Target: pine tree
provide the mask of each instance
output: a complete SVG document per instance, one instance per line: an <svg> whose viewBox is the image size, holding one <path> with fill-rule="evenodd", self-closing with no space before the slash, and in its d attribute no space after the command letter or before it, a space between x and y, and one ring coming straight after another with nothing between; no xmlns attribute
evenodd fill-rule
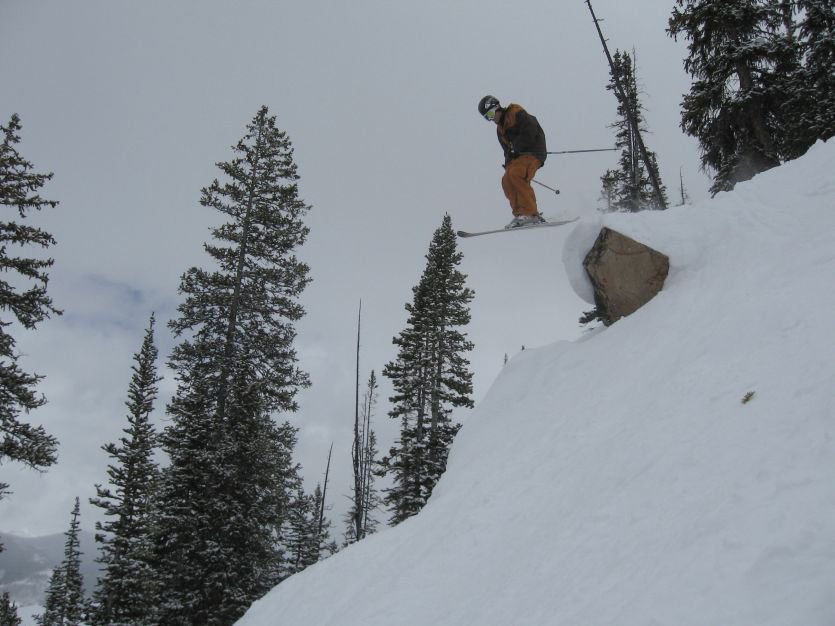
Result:
<svg viewBox="0 0 835 626"><path fill-rule="evenodd" d="M606 202L608 211L628 211L633 212L648 208L660 208L667 205L666 190L662 183L661 188L663 205L658 202L647 167L642 158L637 135L629 118L636 120L639 131L643 133L647 132L643 105L640 100L640 91L638 86L635 56L616 50L613 56L614 71L611 72L608 90L615 91L618 80L628 101L628 110L625 103L618 99L618 120L612 126L616 131L616 147L622 150L618 169L609 170L601 177L602 185L602 197ZM654 152L648 150L648 157L653 168L658 171L657 158Z"/></svg>
<svg viewBox="0 0 835 626"><path fill-rule="evenodd" d="M303 489L299 486L293 500L285 526L284 539L284 545L287 556L287 566L283 573L285 577L299 572L318 561L316 530L318 526L313 498L305 493Z"/></svg>
<svg viewBox="0 0 835 626"><path fill-rule="evenodd" d="M685 68L695 79L688 94L684 95L681 127L699 140L703 168L716 172L711 192L731 189L737 183L779 164L787 125L780 113L786 98L786 81L780 77L776 68L791 65L792 50L785 37L776 35L784 25L785 12L776 0L678 0L669 21L668 33L675 38L681 35L689 41L689 54L684 63Z"/></svg>
<svg viewBox="0 0 835 626"><path fill-rule="evenodd" d="M255 599L278 581L280 551L275 537L289 506L288 485L297 479L291 457L295 435L272 421L274 411L296 411L296 392L309 385L308 376L296 366L294 323L305 313L297 298L309 282L309 267L294 257L294 250L305 242L308 232L302 220L309 207L298 198L297 172L289 137L277 128L275 120L263 106L248 126L246 135L234 146L234 159L217 164L226 179L204 188L200 203L223 214L230 221L212 230L214 242L205 246L216 270L190 269L183 275L179 291L186 297L170 326L181 340L169 360L179 386L167 409L172 423L162 434L162 444L170 459L160 494L157 552L160 559L158 582L166 591L160 603L160 622L214 626L233 623Z"/></svg>
<svg viewBox="0 0 835 626"><path fill-rule="evenodd" d="M355 433L355 439L352 453L354 457L354 484L352 488L352 505L345 518L346 525L345 546L358 541L375 532L377 527L377 522L373 516L374 511L381 505L380 495L374 485L374 472L378 463L377 458L376 436L372 426L372 422L377 399L378 384L375 373L372 369L367 385Z"/></svg>
<svg viewBox="0 0 835 626"><path fill-rule="evenodd" d="M337 547L330 537L331 522L324 516L325 506L321 484L317 484L313 494L307 495L302 488L298 487L287 518L283 534L283 544L287 555L286 566L283 572L283 578L299 572L336 552Z"/></svg>
<svg viewBox="0 0 835 626"><path fill-rule="evenodd" d="M33 246L46 249L55 244L54 238L45 230L16 222L9 214L0 224L0 272L10 280L0 280L0 311L4 312L0 324L0 463L9 460L20 462L34 469L44 469L56 462L58 441L39 426L32 426L19 420L20 414L29 412L45 404L47 400L34 389L43 376L23 371L19 365L15 338L8 331L15 322L29 331L53 314L60 315L47 294L48 270L54 260L14 255L20 247ZM6 126L0 126L3 138L0 147L0 204L8 211L13 209L23 220L33 211L57 206L57 202L43 199L38 192L53 175L33 172L33 165L20 155L16 147L20 140L20 119L15 113ZM0 482L0 499L10 485ZM32 284L27 288L20 287L27 283Z"/></svg>
<svg viewBox="0 0 835 626"><path fill-rule="evenodd" d="M155 319L152 314L140 351L134 355L133 374L128 389L128 425L119 443L110 443L102 447L114 461L108 468L109 484L106 488L96 484L97 497L89 501L102 509L109 521L96 523L96 539L101 545L98 561L102 571L94 597L97 607L94 624L150 625L156 600L153 584L152 546L153 505L159 480L159 470L153 456L157 446L157 435L150 419L158 393L157 359L158 351L154 342Z"/></svg>
<svg viewBox="0 0 835 626"><path fill-rule="evenodd" d="M289 529L297 502L297 494L303 493L300 465L293 462L292 456L297 440L298 429L287 421L277 427L277 441L275 467L279 469L276 475L277 495L274 514L276 527L270 529L272 537L271 558L270 563L262 575L264 581L267 581L264 591L275 586L295 571L292 564L294 558L291 550Z"/></svg>
<svg viewBox="0 0 835 626"><path fill-rule="evenodd" d="M830 0L677 0L678 7L669 22L669 33L675 37L682 33L690 42L690 55L684 66L697 80L684 100L682 127L700 141L703 167L716 171L712 192L729 189L738 182L789 159L797 158L819 139L825 140L835 135L835 10Z"/></svg>
<svg viewBox="0 0 835 626"><path fill-rule="evenodd" d="M316 550L317 562L325 559L336 553L339 549L337 543L332 539L331 534L332 523L326 514L331 507L327 506L325 499L325 491L318 483L313 495L314 510L316 517Z"/></svg>
<svg viewBox="0 0 835 626"><path fill-rule="evenodd" d="M0 597L0 626L21 626L22 621L18 614L16 605L10 598L9 593L5 592Z"/></svg>
<svg viewBox="0 0 835 626"><path fill-rule="evenodd" d="M804 61L802 73L802 88L806 94L805 101L809 104L804 121L803 128L806 132L806 145L810 145L819 139L827 140L835 135L835 8L831 0L799 0L797 3L804 14L798 28L801 39L800 46Z"/></svg>
<svg viewBox="0 0 835 626"><path fill-rule="evenodd" d="M615 212L617 209L616 203L618 198L619 174L618 170L608 169L601 178L602 185L599 199L605 203L599 210L604 213Z"/></svg>
<svg viewBox="0 0 835 626"><path fill-rule="evenodd" d="M466 276L457 269L463 256L457 249L457 243L449 215L445 215L442 224L435 232L426 257L426 267L417 286L413 288L413 301L405 306L409 315L407 326L392 342L399 348L397 358L386 365L383 374L391 380L395 393L390 399L393 407L388 416L401 421L400 437L382 463L385 471L393 475L393 486L387 490L384 500L391 512L390 523L396 524L419 512L425 504L445 469L449 449L460 425L451 420L452 409L458 407L472 407L472 374L464 354L474 346L461 330L470 322L469 304L475 294L465 286Z"/></svg>
<svg viewBox="0 0 835 626"><path fill-rule="evenodd" d="M84 618L87 606L84 596L83 583L80 568L81 557L79 537L80 529L80 499L76 497L69 528L65 535L67 539L65 543L64 558L61 564L53 570L46 594L45 609L44 613L36 617L36 621L39 626L78 626Z"/></svg>

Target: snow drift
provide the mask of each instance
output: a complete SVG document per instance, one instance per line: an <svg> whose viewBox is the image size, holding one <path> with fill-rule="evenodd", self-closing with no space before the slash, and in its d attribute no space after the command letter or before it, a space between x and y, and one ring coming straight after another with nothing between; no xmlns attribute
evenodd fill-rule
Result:
<svg viewBox="0 0 835 626"><path fill-rule="evenodd" d="M835 623L835 501L835 333L832 328L835 294L835 143L818 144L802 159L770 171L707 203L665 211L606 216L600 222L669 255L672 266L663 292L635 314L576 340L525 351L510 362L457 436L447 472L423 513L393 529L388 529L287 580L250 609L239 626L290 624L310 626L519 626L553 624L572 626L713 626L830 625ZM578 295L590 299L581 261L600 228L597 219L579 223L567 242L563 259Z"/></svg>

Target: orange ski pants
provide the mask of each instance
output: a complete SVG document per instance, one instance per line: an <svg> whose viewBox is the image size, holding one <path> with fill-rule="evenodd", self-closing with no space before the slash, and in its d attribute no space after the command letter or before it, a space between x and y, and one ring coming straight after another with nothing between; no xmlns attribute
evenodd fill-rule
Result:
<svg viewBox="0 0 835 626"><path fill-rule="evenodd" d="M514 159L507 164L502 181L503 191L509 202L514 216L532 216L538 213L536 197L531 184L537 170L541 167L541 162L534 156L527 153Z"/></svg>

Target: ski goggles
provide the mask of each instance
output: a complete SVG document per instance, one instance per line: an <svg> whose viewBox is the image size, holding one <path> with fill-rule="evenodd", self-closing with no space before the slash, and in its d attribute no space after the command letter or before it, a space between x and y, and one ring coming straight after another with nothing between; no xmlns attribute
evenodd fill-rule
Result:
<svg viewBox="0 0 835 626"><path fill-rule="evenodd" d="M498 109L498 107L496 106L486 111L483 116L487 121L493 121L495 117L495 115Z"/></svg>

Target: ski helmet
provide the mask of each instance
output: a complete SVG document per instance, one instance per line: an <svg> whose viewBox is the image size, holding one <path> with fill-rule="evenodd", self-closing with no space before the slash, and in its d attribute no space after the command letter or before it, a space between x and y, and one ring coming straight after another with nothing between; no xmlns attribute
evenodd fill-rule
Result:
<svg viewBox="0 0 835 626"><path fill-rule="evenodd" d="M478 108L479 113L483 116L486 116L487 112L494 109L500 108L500 103L498 99L491 95L486 95L479 101Z"/></svg>

